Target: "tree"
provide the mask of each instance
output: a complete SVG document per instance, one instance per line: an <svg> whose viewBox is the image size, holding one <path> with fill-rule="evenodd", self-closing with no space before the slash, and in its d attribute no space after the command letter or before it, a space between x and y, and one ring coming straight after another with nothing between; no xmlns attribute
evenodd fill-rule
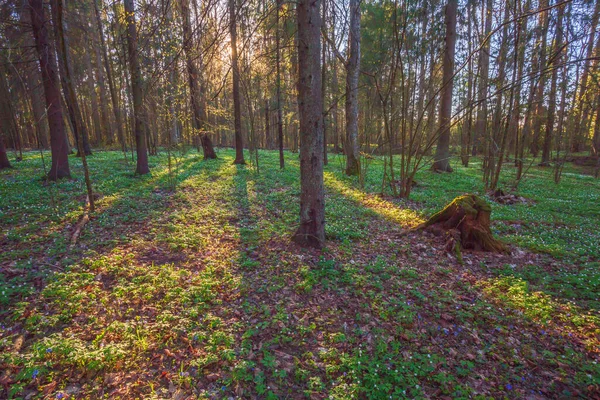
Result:
<svg viewBox="0 0 600 400"><path fill-rule="evenodd" d="M134 127L137 159L136 174L143 175L149 173L147 144L146 131L147 130L143 103L142 83L142 79L137 51L137 36L134 5L133 0L124 0L124 6L126 15L127 27L127 36L129 63L131 78L131 87L133 100L134 120L135 118Z"/></svg>
<svg viewBox="0 0 600 400"><path fill-rule="evenodd" d="M241 126L241 114L240 91L239 87L240 83L237 48L237 32L236 13L235 0L229 0L229 13L230 17L229 24L230 35L231 57L233 89L234 113L234 120L235 142L236 156L233 164L245 164L243 149L243 140Z"/></svg>
<svg viewBox="0 0 600 400"><path fill-rule="evenodd" d="M93 0L96 19L100 41L101 52L107 79L108 81L113 111L116 122L118 139L124 153L127 151L120 110L117 92L113 78L112 71L112 67L109 59L104 36L101 18L98 6L98 2L103 0Z"/></svg>
<svg viewBox="0 0 600 400"><path fill-rule="evenodd" d="M62 0L51 0L52 10L52 16L54 31L54 38L56 42L59 64L59 73L63 89L64 97L73 132L78 149L77 156L82 156L82 151L87 155L92 155L91 151L87 129L84 123L76 93L73 81L72 65L70 56L68 39L65 33L65 25L62 11L63 7ZM79 140L82 140L82 146L79 146Z"/></svg>
<svg viewBox="0 0 600 400"><path fill-rule="evenodd" d="M283 135L282 104L281 91L281 57L280 38L281 34L280 29L280 12L282 0L277 0L276 9L276 80L277 113L277 122L278 142L279 154L280 168L283 169L285 164L283 149L284 145L283 140L284 140Z"/></svg>
<svg viewBox="0 0 600 400"><path fill-rule="evenodd" d="M7 168L11 168L12 167L8 158L3 136L1 134L0 136L0 170Z"/></svg>
<svg viewBox="0 0 600 400"><path fill-rule="evenodd" d="M489 72L490 42L489 35L491 31L492 21L492 14L493 0L487 0L485 8L485 28L483 36L484 44L479 52L478 65L479 81L477 99L479 106L477 112L474 136L473 140L472 155L475 156L479 150L479 138L486 138L488 113L487 104L487 96Z"/></svg>
<svg viewBox="0 0 600 400"><path fill-rule="evenodd" d="M63 81L67 90L68 104L70 103L71 114L75 129L75 137L78 148L78 154L82 160L85 180L90 207L90 211L94 211L94 200L90 177L86 158L91 152L89 149L89 143L86 139L86 129L84 125L72 80L71 63L68 51L67 39L64 28L63 7L63 0L51 0L51 3L55 34L55 39L59 48L59 54L62 59L62 71L64 75ZM86 142L88 147L86 150Z"/></svg>
<svg viewBox="0 0 600 400"><path fill-rule="evenodd" d="M564 5L558 7L558 13L555 31L554 43L552 49L554 53L552 59L552 64L553 68L551 78L546 126L542 151L541 166L548 166L550 163L550 156L555 119L556 103L557 79L558 78L559 66L562 61L562 46L563 30L562 26L564 11Z"/></svg>
<svg viewBox="0 0 600 400"><path fill-rule="evenodd" d="M449 0L445 10L445 21L446 29L445 46L443 64L443 88L441 93L440 116L440 130L434 162L432 167L434 171L453 172L450 163L450 153L449 149L452 105L452 98L456 33L457 5L457 0Z"/></svg>
<svg viewBox="0 0 600 400"><path fill-rule="evenodd" d="M213 147L212 141L205 131L206 119L206 111L203 97L200 92L199 79L200 79L198 69L194 60L194 54L193 50L195 47L190 24L190 13L188 0L179 0L182 15L183 35L183 46L185 52L191 103L193 114L194 127L200 136L200 140L202 145L204 159L216 159L217 157Z"/></svg>
<svg viewBox="0 0 600 400"><path fill-rule="evenodd" d="M303 246L309 246L319 248L323 246L325 238L325 221L323 167L323 135L321 93L322 87L320 66L321 48L320 37L321 19L319 14L320 6L320 0L299 0L297 5L298 59L299 74L298 87L298 100L300 124L300 177L301 183L300 206L300 225L294 235L294 241Z"/></svg>
<svg viewBox="0 0 600 400"><path fill-rule="evenodd" d="M535 111L532 123L532 129L533 137L530 146L530 151L535 158L539 151L539 139L543 117L544 109L544 101L545 83L546 83L544 70L546 69L547 36L549 25L549 11L547 10L548 6L548 0L540 0L540 6L544 11L540 12L538 26L541 36L540 41L539 64L540 77L534 99Z"/></svg>
<svg viewBox="0 0 600 400"><path fill-rule="evenodd" d="M361 17L359 0L350 0L349 6L350 12L350 24L348 42L349 55L346 64L346 136L346 144L345 148L346 156L346 167L345 171L347 175L360 175L360 149L358 139L358 85L360 70L360 21Z"/></svg>
<svg viewBox="0 0 600 400"><path fill-rule="evenodd" d="M61 102L57 70L55 62L54 52L49 43L44 9L43 0L27 0L31 15L31 21L40 67L46 103L47 115L49 123L51 155L52 160L50 170L48 174L48 179L52 180L56 180L64 178L70 178L70 171L68 157L69 151L69 147L65 130Z"/></svg>

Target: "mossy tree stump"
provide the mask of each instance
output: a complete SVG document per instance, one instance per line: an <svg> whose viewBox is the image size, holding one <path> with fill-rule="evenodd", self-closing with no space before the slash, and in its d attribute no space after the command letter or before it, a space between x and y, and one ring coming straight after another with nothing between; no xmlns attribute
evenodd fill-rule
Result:
<svg viewBox="0 0 600 400"><path fill-rule="evenodd" d="M454 231L456 235L455 239L460 241L460 247L477 251L504 252L508 251L506 245L493 237L490 227L491 206L483 199L475 195L470 194L457 197L442 210L433 215L425 222L415 229L424 229L430 227L436 226L448 231Z"/></svg>

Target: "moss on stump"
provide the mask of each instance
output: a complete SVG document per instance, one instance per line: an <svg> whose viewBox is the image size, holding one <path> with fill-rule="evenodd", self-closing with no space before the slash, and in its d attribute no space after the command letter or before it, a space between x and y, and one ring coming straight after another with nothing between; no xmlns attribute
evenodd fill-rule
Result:
<svg viewBox="0 0 600 400"><path fill-rule="evenodd" d="M454 230L459 232L459 236L460 246L465 249L469 249L478 251L501 252L508 252L506 245L493 237L490 227L491 206L483 199L475 195L467 194L456 198L443 209L432 216L425 222L415 229L424 229L433 226L438 226L447 231Z"/></svg>

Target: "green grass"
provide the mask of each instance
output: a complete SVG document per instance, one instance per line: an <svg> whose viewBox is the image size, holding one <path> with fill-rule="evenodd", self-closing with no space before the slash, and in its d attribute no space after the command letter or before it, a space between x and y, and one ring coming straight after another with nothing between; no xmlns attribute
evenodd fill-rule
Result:
<svg viewBox="0 0 600 400"><path fill-rule="evenodd" d="M297 248L289 239L298 221L299 165L297 154L286 153L286 169L280 172L276 152L260 151L260 174L251 166L234 166L232 150L220 150L218 160L204 162L195 151L174 154L169 174L166 153L151 157L151 176L134 177L131 160L126 164L119 152L98 152L88 159L94 188L100 195L96 210L74 249L70 249L71 234L83 211L84 187L79 159L71 158L74 180L45 185L40 155L28 152L15 169L0 172L0 369L0 398L56 398L67 394L77 398L160 398L192 395L197 398L443 398L524 398L533 394L550 397L596 396L600 385L599 349L600 236L596 227L600 219L600 182L569 166L560 186L552 184L551 171L533 167L518 192L534 204L493 207L494 233L513 246L513 256L464 254L464 266L443 251L443 240L423 233L402 234L458 195L469 192L484 194L477 159L467 168L456 165L453 175L420 171L410 202L380 195L383 161L373 159L363 190L356 179L343 176L341 157L332 155L325 172L327 248L320 252ZM501 185L510 186L514 171L508 164Z"/></svg>

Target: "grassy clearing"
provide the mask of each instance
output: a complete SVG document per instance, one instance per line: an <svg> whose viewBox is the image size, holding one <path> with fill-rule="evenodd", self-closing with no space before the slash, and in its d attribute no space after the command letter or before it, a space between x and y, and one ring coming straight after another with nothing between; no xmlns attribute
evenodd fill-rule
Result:
<svg viewBox="0 0 600 400"><path fill-rule="evenodd" d="M222 150L217 161L203 162L197 153L178 154L169 175L166 153L151 158L152 177L134 177L118 152L99 152L89 159L95 189L101 194L96 212L72 252L68 248L73 227L82 213L84 189L82 179L44 186L39 178L43 173L39 156L29 152L16 169L0 173L0 372L0 397L72 398L231 398L372 398L565 397L598 395L600 386L599 347L599 260L600 183L570 167L560 187L551 183L551 171L534 168L520 187L520 194L536 202L530 205L494 206L495 231L502 239L520 247L510 256L464 254L464 266L444 253L439 239L422 233L401 236L401 232L463 192L482 193L478 163L445 176L420 171L411 202L378 196L383 165L377 159L371 163L364 190L341 172L339 157L331 157L326 171L328 248L320 252L299 249L288 241L297 221L299 187L297 154L286 154L287 169L280 172L276 153L261 152L261 175L249 167L232 166L233 151ZM73 158L75 176L82 176L77 159Z"/></svg>

